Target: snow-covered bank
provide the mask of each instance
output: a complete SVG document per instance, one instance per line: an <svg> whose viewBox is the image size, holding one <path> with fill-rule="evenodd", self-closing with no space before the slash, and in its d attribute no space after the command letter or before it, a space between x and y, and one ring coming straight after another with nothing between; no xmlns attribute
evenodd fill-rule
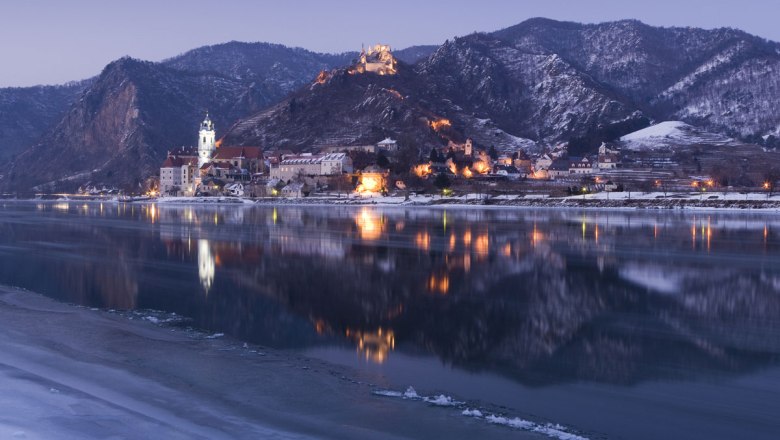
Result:
<svg viewBox="0 0 780 440"><path fill-rule="evenodd" d="M518 432L497 425L468 423L468 418L454 418L439 406L424 411L400 401L381 399L370 393L377 386L353 371L319 361L265 349L259 351L231 339L157 325L167 317L149 313L131 320L128 315L68 306L29 292L0 287L0 408L0 438L59 439L122 438L209 438L272 438L279 439L326 438L353 439L376 438L541 438L535 433Z"/></svg>
<svg viewBox="0 0 780 440"><path fill-rule="evenodd" d="M554 208L654 209L754 210L780 211L780 194L769 197L764 193L723 193L717 192L699 193L628 192L612 193L598 193L565 197L553 197L534 195L512 195L488 196L484 194L468 194L461 196L448 197L424 195L408 197L341 198L341 199L315 197L291 199L272 198L255 200L257 204L273 206L303 205L316 206L353 206L456 207L508 208L515 207Z"/></svg>

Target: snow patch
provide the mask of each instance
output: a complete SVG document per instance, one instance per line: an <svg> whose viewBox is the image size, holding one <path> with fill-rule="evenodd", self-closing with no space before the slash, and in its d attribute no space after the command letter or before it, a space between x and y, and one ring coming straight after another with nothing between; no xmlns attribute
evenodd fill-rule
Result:
<svg viewBox="0 0 780 440"><path fill-rule="evenodd" d="M423 400L428 403L437 406L459 406L464 404L464 402L457 401L448 396L442 395L431 397L425 397Z"/></svg>

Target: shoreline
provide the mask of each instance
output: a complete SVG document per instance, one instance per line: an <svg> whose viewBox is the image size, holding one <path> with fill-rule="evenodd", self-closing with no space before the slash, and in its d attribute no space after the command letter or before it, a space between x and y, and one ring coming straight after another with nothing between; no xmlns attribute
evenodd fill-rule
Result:
<svg viewBox="0 0 780 440"><path fill-rule="evenodd" d="M0 355L0 404L8 410L0 415L0 437L33 438L105 438L118 435L130 438L267 438L290 439L319 438L349 439L456 438L583 438L563 430L530 430L528 426L547 429L545 425L497 413L475 416L476 403L459 402L443 395L398 394L384 379L292 353L245 345L220 334L208 335L188 329L160 324L166 320L139 312L120 313L65 304L32 292L0 286L0 339L4 348Z"/></svg>
<svg viewBox="0 0 780 440"><path fill-rule="evenodd" d="M661 210L674 212L699 211L780 212L780 194L769 197L762 193L737 194L733 193L708 193L707 198L697 194L674 193L667 195L660 193L632 193L633 197L627 198L625 193L614 193L622 196L609 198L602 193L581 196L555 197L527 197L511 195L488 197L478 194L450 197L420 195L408 199L398 196L359 197L253 198L225 197L168 197L131 201L97 197L46 199L0 199L4 202L63 202L86 203L92 202L173 205L187 205L250 206L318 206L360 207L367 206L381 207L451 209L556 209L617 210Z"/></svg>

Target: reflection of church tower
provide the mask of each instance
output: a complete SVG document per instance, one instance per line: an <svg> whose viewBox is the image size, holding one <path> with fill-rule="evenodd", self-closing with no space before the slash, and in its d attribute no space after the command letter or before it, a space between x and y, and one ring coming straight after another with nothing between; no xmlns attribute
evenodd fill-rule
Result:
<svg viewBox="0 0 780 440"><path fill-rule="evenodd" d="M204 164L209 163L215 151L215 132L213 123L210 119L207 112L206 116L200 127L198 145L198 168L202 167Z"/></svg>
<svg viewBox="0 0 780 440"><path fill-rule="evenodd" d="M207 295L213 283L215 275L215 259L210 249L208 240L204 239L198 239L198 272L201 285Z"/></svg>

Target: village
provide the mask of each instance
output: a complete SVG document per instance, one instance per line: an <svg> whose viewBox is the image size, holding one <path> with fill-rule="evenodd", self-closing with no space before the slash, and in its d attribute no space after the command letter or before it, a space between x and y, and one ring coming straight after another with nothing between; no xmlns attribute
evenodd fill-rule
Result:
<svg viewBox="0 0 780 440"><path fill-rule="evenodd" d="M441 136L442 142L434 145L401 142L388 136L373 143L315 146L302 153L274 146L223 145L223 140L217 138L215 125L207 113L199 128L197 146L178 146L169 151L157 177L153 176L147 184L147 197L233 197L255 199L300 199L321 200L351 198L357 200L400 197L407 201L416 196L439 197L477 196L480 200L517 197L534 198L586 197L618 200L637 193L653 194L658 198L680 198L682 194L703 200L705 194L756 193L771 197L780 176L774 168L763 166L761 158L741 158L737 163L729 157L730 152L716 146L677 146L660 144L648 149L625 149L618 140L604 141L596 148L575 155L567 142L547 146L530 153L520 146L511 148L477 144L470 137L460 142L449 136ZM387 45L378 45L362 51L350 74L395 75L396 63ZM428 120L430 130L440 134L452 126L446 117ZM719 199L717 195L707 195L707 199Z"/></svg>
<svg viewBox="0 0 780 440"><path fill-rule="evenodd" d="M266 150L259 146L236 146L220 145L213 122L207 114L200 126L197 146L182 146L171 150L160 168L159 180L152 178L146 195L157 197L233 197L255 199L306 199L324 201L330 199L378 200L382 198L423 196L444 198L479 194L479 199L521 197L537 200L546 198L588 196L598 199L620 200L626 196L641 199L640 193L661 194L670 198L679 198L680 194L697 195L701 201L707 193L732 193L738 199L738 193L773 195L778 176L758 174L759 183L730 181L728 173L708 173L699 165L686 166L671 149L651 152L624 152L616 144L602 143L596 154L578 157L569 154L565 145L559 145L532 157L521 149L499 152L494 148L479 148L469 138L464 142L431 147L427 155L419 150L410 152L408 147L389 137L372 144L323 147L316 152L298 153L281 149ZM708 200L719 196L707 195Z"/></svg>

